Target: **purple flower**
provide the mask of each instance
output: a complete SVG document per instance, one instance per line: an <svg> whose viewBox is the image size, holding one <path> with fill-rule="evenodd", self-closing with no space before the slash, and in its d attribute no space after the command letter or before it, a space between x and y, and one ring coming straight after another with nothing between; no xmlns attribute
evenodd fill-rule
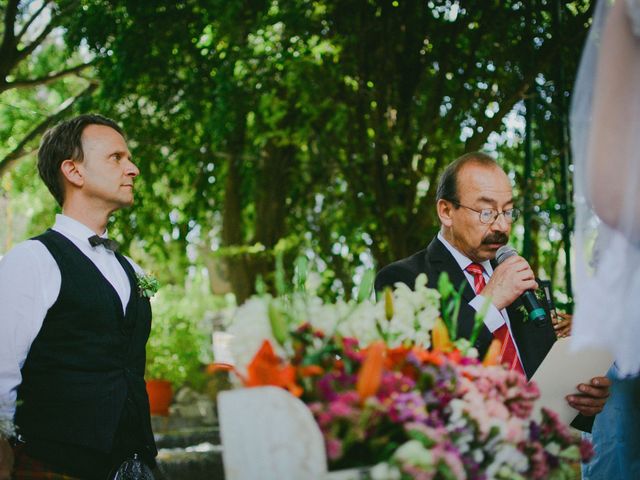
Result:
<svg viewBox="0 0 640 480"><path fill-rule="evenodd" d="M399 372L392 372L386 371L383 375L380 386L376 395L382 402L392 394L413 391L415 388L415 381L409 377Z"/></svg>
<svg viewBox="0 0 640 480"><path fill-rule="evenodd" d="M427 413L426 406L422 397L417 391L413 391L406 393L394 393L389 398L391 402L388 413L390 420L396 423L415 422L424 422L427 418Z"/></svg>
<svg viewBox="0 0 640 480"><path fill-rule="evenodd" d="M347 374L343 372L331 372L321 377L317 380L316 387L321 400L325 400L330 402L335 400L339 392L354 388L356 380L356 376Z"/></svg>

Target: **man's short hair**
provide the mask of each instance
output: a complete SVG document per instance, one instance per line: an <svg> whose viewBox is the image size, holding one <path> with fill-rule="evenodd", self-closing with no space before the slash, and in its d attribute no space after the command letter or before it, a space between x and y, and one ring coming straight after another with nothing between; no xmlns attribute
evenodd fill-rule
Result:
<svg viewBox="0 0 640 480"><path fill-rule="evenodd" d="M90 125L99 125L108 126L124 136L122 129L112 120L97 114L84 114L62 122L48 130L42 137L38 153L38 172L43 181L60 206L64 203L64 186L60 167L63 161L69 159L79 162L83 161L84 156L81 139L84 129Z"/></svg>
<svg viewBox="0 0 640 480"><path fill-rule="evenodd" d="M470 152L459 157L446 167L439 180L436 193L436 201L442 199L452 202L457 208L459 201L457 179L460 170L466 165L471 163L478 164L483 166L500 168L495 159L489 155L481 152Z"/></svg>

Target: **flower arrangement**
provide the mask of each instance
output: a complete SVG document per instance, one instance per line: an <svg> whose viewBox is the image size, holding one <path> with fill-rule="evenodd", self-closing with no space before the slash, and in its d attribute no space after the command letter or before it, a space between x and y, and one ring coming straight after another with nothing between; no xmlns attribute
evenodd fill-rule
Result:
<svg viewBox="0 0 640 480"><path fill-rule="evenodd" d="M456 298L455 291L445 283L440 292L426 287L426 276L420 275L413 291L402 285L377 302L369 300L365 284L357 300L327 304L302 292L276 297L265 295L254 297L238 309L228 329L235 339L229 344L236 365L219 367L234 370L244 386L276 385L287 389L307 403L324 435L327 456L333 469L373 465L372 478L471 479L577 478L576 462L591 458L590 445L572 434L553 412L543 410L540 422L531 418L538 389L520 374L495 364L499 345L492 345L482 363L468 340L451 341L451 326L440 318L439 311L455 313L456 307L440 305L443 298ZM372 275L362 283L372 283Z"/></svg>

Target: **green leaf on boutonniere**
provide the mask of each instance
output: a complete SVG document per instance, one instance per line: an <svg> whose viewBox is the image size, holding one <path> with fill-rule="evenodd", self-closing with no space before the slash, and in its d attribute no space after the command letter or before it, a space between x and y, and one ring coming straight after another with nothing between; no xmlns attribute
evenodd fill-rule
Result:
<svg viewBox="0 0 640 480"><path fill-rule="evenodd" d="M517 311L518 311L523 315L524 321L528 320L528 313L525 306L523 305L519 305L521 306L517 307Z"/></svg>
<svg viewBox="0 0 640 480"><path fill-rule="evenodd" d="M157 292L159 288L159 283L155 276L150 274L146 274L136 273L136 277L139 295L142 297L150 298L154 296Z"/></svg>

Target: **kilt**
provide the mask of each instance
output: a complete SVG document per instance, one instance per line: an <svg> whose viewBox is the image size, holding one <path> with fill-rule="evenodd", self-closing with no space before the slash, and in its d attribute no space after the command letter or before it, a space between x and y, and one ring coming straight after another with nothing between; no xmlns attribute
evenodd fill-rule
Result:
<svg viewBox="0 0 640 480"><path fill-rule="evenodd" d="M56 467L28 456L25 451L23 445L19 445L13 448L14 454L14 468L12 478L14 480L82 480L59 471Z"/></svg>

